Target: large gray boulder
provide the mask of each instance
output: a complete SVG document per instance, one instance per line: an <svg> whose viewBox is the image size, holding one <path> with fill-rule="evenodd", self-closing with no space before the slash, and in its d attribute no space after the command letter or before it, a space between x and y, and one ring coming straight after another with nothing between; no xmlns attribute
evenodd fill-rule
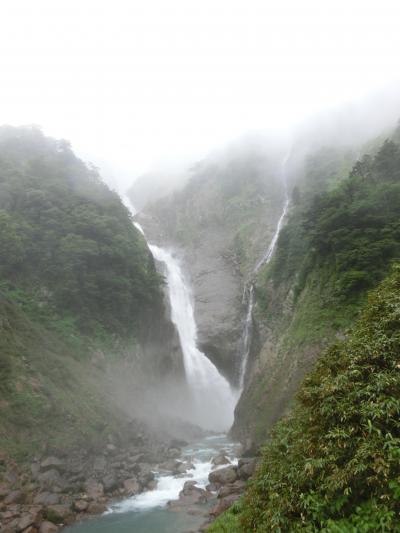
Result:
<svg viewBox="0 0 400 533"><path fill-rule="evenodd" d="M208 478L211 484L221 485L225 485L229 483L232 483L236 481L238 477L237 471L237 467L233 466L229 466L224 468L218 469L211 472L210 473Z"/></svg>

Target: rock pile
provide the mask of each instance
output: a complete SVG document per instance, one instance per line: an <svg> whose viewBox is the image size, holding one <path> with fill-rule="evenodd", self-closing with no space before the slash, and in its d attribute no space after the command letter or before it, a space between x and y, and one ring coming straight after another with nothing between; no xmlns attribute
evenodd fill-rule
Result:
<svg viewBox="0 0 400 533"><path fill-rule="evenodd" d="M175 460L182 453L178 445L187 443L174 441L161 443L137 433L134 438L130 438L128 442L121 443L110 435L106 444L93 449L76 449L66 454L55 452L35 459L29 467L19 467L12 461L4 462L2 474L0 471L0 530L4 533L52 533L57 531L63 526L85 518L103 513L110 502L156 488L154 471L158 471L160 462L174 466L171 470L178 474L187 470L190 466Z"/></svg>

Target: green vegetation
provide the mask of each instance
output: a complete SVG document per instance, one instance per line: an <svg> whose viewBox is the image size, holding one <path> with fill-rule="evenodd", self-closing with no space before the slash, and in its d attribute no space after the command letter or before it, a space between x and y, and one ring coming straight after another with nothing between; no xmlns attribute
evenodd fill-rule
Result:
<svg viewBox="0 0 400 533"><path fill-rule="evenodd" d="M400 222L398 217L400 210L400 150L399 146L387 140L374 159L366 156L354 167L349 177L339 188L329 195L315 198L305 215L305 229L310 237L310 244L321 261L334 262L337 274L336 292L345 298L364 289L375 285L386 273L391 260L400 256Z"/></svg>
<svg viewBox="0 0 400 533"><path fill-rule="evenodd" d="M347 339L330 347L305 381L298 395L296 404L290 415L277 424L270 440L263 450L261 466L245 497L239 516L232 511L222 518L209 530L215 533L226 531L227 522L233 524L229 531L287 532L292 531L317 532L400 532L400 326L400 265L397 265L390 276L369 296L368 303L356 325Z"/></svg>
<svg viewBox="0 0 400 533"><path fill-rule="evenodd" d="M238 500L223 514L216 519L210 526L207 530L208 533L243 533L240 521L242 511L243 511L243 500Z"/></svg>
<svg viewBox="0 0 400 533"><path fill-rule="evenodd" d="M118 412L107 401L104 394L104 376L99 368L90 361L76 361L74 351L55 334L32 322L19 306L0 295L0 404L1 408L0 425L0 450L19 460L37 453L44 444L66 448L73 444L86 443L101 436L104 431L110 431L120 420Z"/></svg>
<svg viewBox="0 0 400 533"><path fill-rule="evenodd" d="M164 311L161 286L162 280L156 271L152 257L142 236L133 225L129 214L117 195L109 190L100 180L96 171L77 159L66 142L46 138L38 129L1 127L0 134L0 450L20 460L37 453L45 444L62 448L82 443L89 446L92 441L102 438L105 431L117 431L123 417L108 395L105 369L116 368L120 362L126 370L133 359L136 363L132 379L149 369L154 373L156 365L165 369L169 361L162 349L146 358L145 342L151 336L154 344L162 334ZM138 341L144 350L136 350Z"/></svg>
<svg viewBox="0 0 400 533"><path fill-rule="evenodd" d="M352 319L365 297L366 290L374 287L389 271L391 262L400 257L400 147L392 141L386 141L375 157L365 156L353 167L348 178L341 181L333 190L311 196L303 194L295 207L287 224L281 233L277 247L276 256L270 268L261 275L257 293L261 306L267 307L265 286L271 278L276 287L283 283L292 285L295 303L306 287L313 287L313 298L317 297L323 305L310 305L314 310L319 307L322 313L320 329L322 333L328 323L338 321L337 329L342 329L344 318ZM315 176L311 175L311 183L315 183ZM316 332L308 328L311 334Z"/></svg>
<svg viewBox="0 0 400 533"><path fill-rule="evenodd" d="M374 156L365 156L355 164L348 177L340 179L335 188L313 195L305 177L297 192L297 200L281 233L273 261L260 272L256 284L256 317L258 322L267 325L269 332L269 342L262 348L259 356L263 369L252 378L253 382L239 402L234 430L244 431L259 444L266 439L272 426L282 415L307 372L311 369L321 350L351 327L365 301L368 290L375 287L388 273L392 263L400 258L400 182L399 178L400 158L400 146L389 140L384 143ZM328 166L318 159L321 172ZM324 174L324 178L330 183L329 172ZM271 357L271 342L275 348ZM310 179L314 183L314 173Z"/></svg>
<svg viewBox="0 0 400 533"><path fill-rule="evenodd" d="M257 320L268 325L270 332L269 341L259 354L262 370L256 373L238 406L234 432L253 439L258 444L269 439L260 471L243 504L243 512L224 515L211 531L225 531L227 520L231 522L230 531L325 531L334 532L399 531L398 453L400 440L398 417L400 384L398 380L400 315L400 270L397 265L394 272L370 298L368 306L349 339L329 349L306 380L295 402L291 400L323 349L339 338L344 338L366 304L368 292L383 280L400 259L400 145L388 139L371 157L367 155L355 164L347 177L337 172L330 178L333 166L316 158L317 171L303 177L293 194L293 202L289 219L279 238L274 259L259 275L256 286Z"/></svg>
<svg viewBox="0 0 400 533"><path fill-rule="evenodd" d="M155 270L152 258L141 235L131 223L130 216L117 195L109 190L101 181L95 169L88 167L73 154L67 142L46 138L38 129L2 127L0 131L0 278L2 292L20 304L31 317L45 325L69 336L73 333L104 339L111 335L129 336L139 331L141 320L149 310L156 308L161 302L160 279Z"/></svg>

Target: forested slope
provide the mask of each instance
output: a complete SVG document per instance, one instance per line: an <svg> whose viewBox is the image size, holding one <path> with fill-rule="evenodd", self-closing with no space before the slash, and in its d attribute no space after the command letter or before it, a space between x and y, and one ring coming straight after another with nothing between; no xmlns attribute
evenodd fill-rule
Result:
<svg viewBox="0 0 400 533"><path fill-rule="evenodd" d="M74 155L67 142L48 138L35 128L1 127L0 133L0 450L20 457L33 453L44 444L66 446L89 441L118 426L122 413L109 397L106 384L115 367L122 366L132 387L138 382L144 387L148 378L180 374L182 368L179 345L164 302L162 278L157 274L153 259L143 237L133 225L129 214L118 197L103 184L95 169L88 167Z"/></svg>
<svg viewBox="0 0 400 533"><path fill-rule="evenodd" d="M269 441L262 452L261 465L242 502L236 505L210 528L210 532L234 531L287 532L291 531L360 532L400 532L400 487L399 483L400 423L400 268L397 263L387 279L371 294L360 318L346 339L333 345L326 351L300 389L292 413L275 426Z"/></svg>
<svg viewBox="0 0 400 533"><path fill-rule="evenodd" d="M161 300L160 279L155 270L152 258L142 236L131 223L128 213L121 203L119 197L102 183L95 169L89 168L73 154L67 142L47 138L34 128L21 129L4 127L0 129L0 247L2 251L0 266L2 289L29 305L29 300L40 305L40 316L54 322L57 315L59 327L67 327L93 336L114 333L128 335L138 332L139 324L147 309L155 309ZM16 289L25 293L14 294Z"/></svg>

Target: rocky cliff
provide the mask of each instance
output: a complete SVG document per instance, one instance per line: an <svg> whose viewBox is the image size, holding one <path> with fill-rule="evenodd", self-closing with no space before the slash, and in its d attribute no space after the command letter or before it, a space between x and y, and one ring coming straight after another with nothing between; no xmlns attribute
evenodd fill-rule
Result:
<svg viewBox="0 0 400 533"><path fill-rule="evenodd" d="M279 167L281 154L267 154L263 146L234 146L221 153L209 157L194 168L189 182L181 191L148 206L138 216L149 240L172 248L181 259L192 286L195 305L195 315L198 331L199 346L233 383L237 383L238 371L243 348L242 337L245 308L243 301L243 289L254 266L269 244L282 208L283 198L283 188L280 178Z"/></svg>

